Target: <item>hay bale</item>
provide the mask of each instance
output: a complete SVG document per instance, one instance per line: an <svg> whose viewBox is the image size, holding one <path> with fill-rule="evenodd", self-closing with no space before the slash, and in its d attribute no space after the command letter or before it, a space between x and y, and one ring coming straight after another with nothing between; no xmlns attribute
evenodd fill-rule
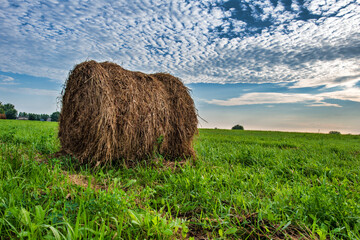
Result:
<svg viewBox="0 0 360 240"><path fill-rule="evenodd" d="M88 162L105 163L122 159L129 161L142 160L152 156L155 150L167 158L193 157L192 139L197 131L197 118L195 106L188 90L178 78L166 73L147 74L129 71L113 63L108 62L98 63L94 61L87 61L77 65L70 73L63 94L59 128L59 138L64 152L74 156L82 163ZM158 143L160 138L163 138L162 144Z"/></svg>
<svg viewBox="0 0 360 240"><path fill-rule="evenodd" d="M0 112L0 119L6 119L6 115L5 114L1 114Z"/></svg>

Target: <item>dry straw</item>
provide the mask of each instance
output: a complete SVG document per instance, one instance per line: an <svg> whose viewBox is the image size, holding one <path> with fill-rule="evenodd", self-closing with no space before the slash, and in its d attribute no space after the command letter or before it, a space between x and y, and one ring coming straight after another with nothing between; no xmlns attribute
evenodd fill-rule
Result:
<svg viewBox="0 0 360 240"><path fill-rule="evenodd" d="M192 147L192 140L197 131L197 118L195 106L188 90L178 78L166 73L147 74L129 71L113 63L108 62L98 63L94 61L86 61L78 65L70 72L62 98L62 109L60 117L59 138L64 152L74 156L82 163L100 163L104 164L122 159L129 163L147 159L153 155L155 151L170 159L188 157L194 157L194 151Z"/></svg>

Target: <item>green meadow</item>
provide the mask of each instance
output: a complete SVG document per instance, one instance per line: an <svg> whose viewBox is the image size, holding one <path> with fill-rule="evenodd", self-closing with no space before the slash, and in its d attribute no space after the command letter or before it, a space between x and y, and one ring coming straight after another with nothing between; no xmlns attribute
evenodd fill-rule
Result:
<svg viewBox="0 0 360 240"><path fill-rule="evenodd" d="M74 158L55 154L61 149L57 136L58 124L50 122L7 120L0 120L0 239L360 239L360 135L349 135L201 129L194 142L197 160L171 162L157 154L149 161L130 167L121 162L115 165L92 168L86 165L80 166Z"/></svg>

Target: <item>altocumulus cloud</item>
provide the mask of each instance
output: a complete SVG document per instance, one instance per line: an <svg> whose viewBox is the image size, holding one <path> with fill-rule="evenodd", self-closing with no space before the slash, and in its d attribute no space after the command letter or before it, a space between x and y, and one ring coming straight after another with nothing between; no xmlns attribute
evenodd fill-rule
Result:
<svg viewBox="0 0 360 240"><path fill-rule="evenodd" d="M340 0L278 1L274 0L252 1L248 0L238 1L233 0L165 1L156 0L112 1L15 1L0 1L0 70L37 76L48 77L62 81L66 78L67 72L74 64L87 59L112 60L132 70L169 72L182 78L187 83L290 83L290 87L297 88L323 86L328 88L342 86L344 91L333 95L340 97L348 90L359 91L354 87L359 80L360 36L360 5L357 1ZM300 101L313 101L317 104L326 105L323 100L330 97L323 95L310 96L304 95L284 96L278 93L277 97L285 101L289 97L294 97ZM244 103L246 95L229 101ZM212 103L220 103L213 99Z"/></svg>

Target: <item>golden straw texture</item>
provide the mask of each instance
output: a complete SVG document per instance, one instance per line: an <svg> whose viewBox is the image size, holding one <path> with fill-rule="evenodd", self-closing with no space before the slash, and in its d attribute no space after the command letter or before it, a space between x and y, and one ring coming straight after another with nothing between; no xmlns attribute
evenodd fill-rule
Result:
<svg viewBox="0 0 360 240"><path fill-rule="evenodd" d="M130 162L145 160L152 156L155 151L170 159L196 156L192 147L192 140L197 131L197 118L195 106L188 89L178 78L166 73L146 74L139 72L134 72L126 70L116 64L108 62L98 63L94 61L87 61L77 65L70 73L63 94L59 128L59 136L63 152L74 156L82 163L106 163L123 159Z"/></svg>

